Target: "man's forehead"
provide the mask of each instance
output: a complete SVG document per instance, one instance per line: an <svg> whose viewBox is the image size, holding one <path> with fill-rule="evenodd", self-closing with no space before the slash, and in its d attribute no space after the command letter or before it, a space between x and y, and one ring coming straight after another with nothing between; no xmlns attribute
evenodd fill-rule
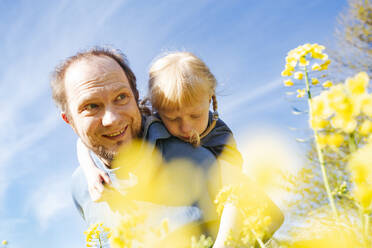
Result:
<svg viewBox="0 0 372 248"><path fill-rule="evenodd" d="M65 74L65 81L68 82L91 77L94 78L99 78L104 76L108 73L124 73L122 69L116 61L106 56L89 56L89 57L81 59L77 61L70 65Z"/></svg>
<svg viewBox="0 0 372 248"><path fill-rule="evenodd" d="M115 60L105 56L94 56L76 62L70 66L66 72L65 77L65 82L66 94L68 95L74 92L79 91L81 87L86 88L86 87L105 86L111 82L120 82L128 85L128 80L122 68L118 64Z"/></svg>

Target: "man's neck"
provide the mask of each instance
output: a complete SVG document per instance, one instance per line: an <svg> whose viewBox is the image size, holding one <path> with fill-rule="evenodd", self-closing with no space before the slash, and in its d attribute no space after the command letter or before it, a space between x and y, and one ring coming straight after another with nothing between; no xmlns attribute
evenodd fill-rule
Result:
<svg viewBox="0 0 372 248"><path fill-rule="evenodd" d="M111 166L112 160L110 160L101 156L98 156L98 157L103 163L107 168L111 168Z"/></svg>

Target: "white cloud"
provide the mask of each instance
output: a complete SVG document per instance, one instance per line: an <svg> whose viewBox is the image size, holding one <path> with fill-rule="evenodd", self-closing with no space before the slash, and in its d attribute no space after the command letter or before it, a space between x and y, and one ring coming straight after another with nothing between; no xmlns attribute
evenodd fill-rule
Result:
<svg viewBox="0 0 372 248"><path fill-rule="evenodd" d="M49 221L53 219L63 215L66 209L71 210L70 178L71 176L66 173L59 173L60 176L56 177L52 177L42 181L39 185L33 192L30 196L26 205L27 207L27 211L31 211L36 218L40 225L41 229L45 230L48 226Z"/></svg>
<svg viewBox="0 0 372 248"><path fill-rule="evenodd" d="M221 107L221 109L225 112L230 112L240 108L247 105L248 104L253 101L256 101L269 94L274 90L278 89L282 85L280 79L276 79L266 84L259 87L256 87L253 89L246 88L241 90L238 94L234 94L228 102L224 103Z"/></svg>
<svg viewBox="0 0 372 248"><path fill-rule="evenodd" d="M45 118L36 122L27 125L12 127L17 129L17 132L12 134L15 136L11 141L6 141L4 138L2 143L0 140L0 148L2 151L0 155L0 203L8 187L14 180L20 176L20 170L19 172L20 164L16 167L11 167L9 161L14 159L18 154L21 155L23 150L30 148L36 142L46 136L55 128L58 123L57 116L50 112ZM5 133L2 135L10 135Z"/></svg>

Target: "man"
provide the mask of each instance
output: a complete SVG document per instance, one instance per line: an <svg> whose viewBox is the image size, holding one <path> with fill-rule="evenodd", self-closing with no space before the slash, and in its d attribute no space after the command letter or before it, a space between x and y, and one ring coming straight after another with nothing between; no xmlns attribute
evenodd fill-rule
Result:
<svg viewBox="0 0 372 248"><path fill-rule="evenodd" d="M53 97L60 109L63 120L69 124L84 144L92 151L92 155L97 165L108 174L110 178L115 180L115 175L111 169L111 164L120 146L142 136L143 129L147 130L139 109L138 102L139 96L136 86L136 79L123 55L117 51L100 48L96 48L91 50L77 54L69 58L56 69L51 82ZM72 193L75 204L82 216L89 225L98 222L104 222L108 225L113 225L112 220L118 220L109 209L107 202L93 202L88 192L86 179L80 166L74 173L72 183ZM177 221L172 222L174 227L197 220L201 217L200 209L192 206L177 208L167 208L167 216L173 216ZM166 138L170 136L160 122L153 125L153 132L147 135L147 139L156 144L157 139ZM171 149L165 149L171 154L163 154L164 158L177 157L177 152L172 152ZM192 146L185 143L177 146L181 150L188 149ZM170 146L176 142L171 142Z"/></svg>

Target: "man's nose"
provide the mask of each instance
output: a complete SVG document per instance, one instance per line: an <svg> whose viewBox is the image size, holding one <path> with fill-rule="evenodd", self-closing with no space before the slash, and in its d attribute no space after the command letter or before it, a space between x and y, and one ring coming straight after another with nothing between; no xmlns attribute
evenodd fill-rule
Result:
<svg viewBox="0 0 372 248"><path fill-rule="evenodd" d="M102 118L102 125L105 126L110 126L114 124L119 121L119 115L115 110L111 109L106 109L106 110Z"/></svg>

